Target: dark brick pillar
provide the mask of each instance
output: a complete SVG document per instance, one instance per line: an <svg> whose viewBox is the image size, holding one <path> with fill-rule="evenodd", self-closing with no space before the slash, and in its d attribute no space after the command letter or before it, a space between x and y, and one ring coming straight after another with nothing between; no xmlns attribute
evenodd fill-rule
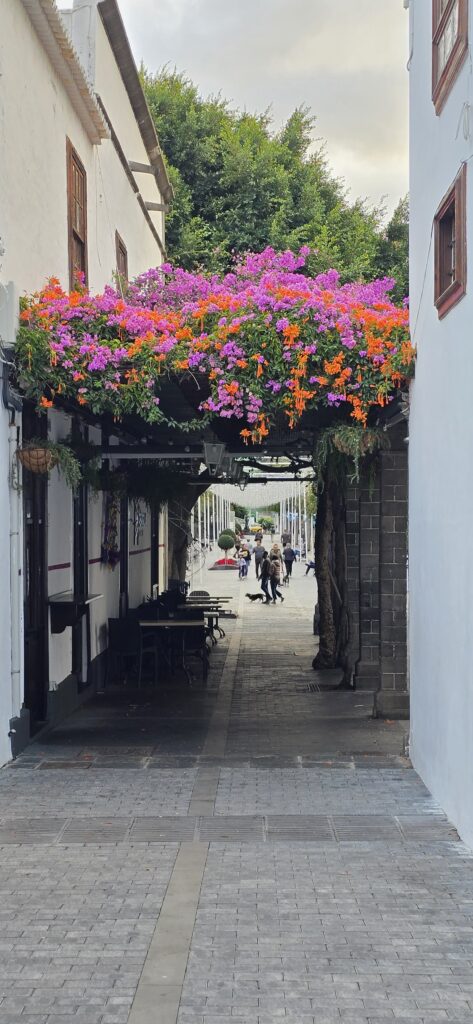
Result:
<svg viewBox="0 0 473 1024"><path fill-rule="evenodd" d="M380 537L380 492L378 470L374 479L370 479L370 470L366 466L361 470L359 511L360 531L359 580L359 630L360 634L359 657L355 671L356 684L359 689L377 690L380 683L380 605L379 601Z"/></svg>
<svg viewBox="0 0 473 1024"><path fill-rule="evenodd" d="M360 531L359 527L360 513L360 489L358 484L354 483L348 486L346 497L346 530L348 599L350 615L351 641L351 651L354 665L358 661L360 646L360 576L359 571L360 549Z"/></svg>
<svg viewBox="0 0 473 1024"><path fill-rule="evenodd" d="M407 527L408 523L407 464L407 450L402 438L406 430L401 426L395 437L391 437L391 450L380 453L380 482L381 486L380 519L380 687L376 697L376 713L384 717L400 718L409 716L409 696L407 686Z"/></svg>

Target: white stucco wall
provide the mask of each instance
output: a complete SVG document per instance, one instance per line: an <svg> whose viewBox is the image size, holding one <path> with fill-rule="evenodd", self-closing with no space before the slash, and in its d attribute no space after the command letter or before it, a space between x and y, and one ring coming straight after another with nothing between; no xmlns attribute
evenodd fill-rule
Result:
<svg viewBox="0 0 473 1024"><path fill-rule="evenodd" d="M93 145L20 0L0 0L0 196L0 238L6 252L0 260L0 284L12 281L20 294L40 288L48 276L55 275L66 288L69 280L67 222L66 139L70 139L84 165L87 175L89 288L99 290L112 281L116 266L115 231L119 232L127 248L130 277L162 261L161 253L110 138L103 140L101 146ZM99 17L96 26L96 86L108 111L127 159L147 163L149 159ZM48 498L48 566L66 565L48 570L48 594L72 589L72 496L55 470L51 475ZM93 561L100 553L103 502L91 500L89 510L89 589L104 594L104 599L91 607L91 657L104 649L106 619L118 613L119 569L112 572ZM0 588L0 764L10 755L7 720L20 710L12 696L10 668L10 616L8 587ZM0 405L0 516L4 528L0 536L0 563L9 582L8 415ZM57 686L71 671L71 629L49 638L50 686ZM145 175L138 182L144 198L160 203L162 198L153 175ZM50 415L51 437L65 436L70 430L70 419L54 412ZM154 224L162 236L162 214L151 214ZM87 53L88 41L84 41L83 51ZM21 605L23 581L20 577Z"/></svg>
<svg viewBox="0 0 473 1024"><path fill-rule="evenodd" d="M411 206L411 326L418 353L409 429L410 512L409 543L410 620L409 636L412 717L411 752L415 767L468 843L473 844L473 478L470 467L473 448L472 386L473 382L473 295L471 283L462 301L440 322L434 305L434 279L432 223L437 207L473 148L473 118L470 110L464 138L463 106L471 92L471 67L466 62L439 118L435 114L431 98L431 4L416 0L410 17L414 30L410 76ZM467 164L467 239L470 283L473 275L473 163Z"/></svg>
<svg viewBox="0 0 473 1024"><path fill-rule="evenodd" d="M129 604L130 608L136 607L144 600L151 595L151 513L144 503L140 502L136 503L139 513L146 518L139 537L135 539L134 522L134 508L135 504L132 500L129 504L129 563L128 567L129 577Z"/></svg>
<svg viewBox="0 0 473 1024"><path fill-rule="evenodd" d="M163 261L160 252L111 141L106 138L99 147L92 145L41 45L20 0L0 0L0 62L3 86L0 95L0 194L9 197L0 209L0 232L6 251L3 260L3 280L14 280L20 291L30 291L41 286L48 276L56 275L67 288L69 275L67 237L66 139L70 138L87 171L89 284L92 290L98 290L111 281L116 266L115 229L122 237L128 249L130 277ZM115 107L115 89L120 88L120 141L127 158L147 162L147 156L123 84L110 53L103 27L98 19L100 91L106 107ZM161 198L154 176L140 176L139 186L148 189L147 198L160 203ZM158 227L162 216L154 215Z"/></svg>
<svg viewBox="0 0 473 1024"><path fill-rule="evenodd" d="M0 537L0 564L3 568L2 583L0 590L0 651L1 659L0 682L0 765L4 764L11 756L11 747L8 735L8 723L12 715L11 647L10 640L11 623L10 612L10 520L9 497L9 442L8 419L6 410L0 409L0 520L1 524Z"/></svg>

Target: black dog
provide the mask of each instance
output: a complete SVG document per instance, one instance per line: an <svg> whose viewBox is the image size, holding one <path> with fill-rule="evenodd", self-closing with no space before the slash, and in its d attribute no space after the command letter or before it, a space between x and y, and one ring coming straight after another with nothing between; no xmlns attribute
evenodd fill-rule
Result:
<svg viewBox="0 0 473 1024"><path fill-rule="evenodd" d="M264 598L263 594L253 594L247 593L246 596L253 602L259 600L263 602Z"/></svg>

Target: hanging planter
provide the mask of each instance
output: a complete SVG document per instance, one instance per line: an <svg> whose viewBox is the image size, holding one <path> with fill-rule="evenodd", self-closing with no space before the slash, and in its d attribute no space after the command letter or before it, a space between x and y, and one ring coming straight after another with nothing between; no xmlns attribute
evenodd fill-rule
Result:
<svg viewBox="0 0 473 1024"><path fill-rule="evenodd" d="M58 456L47 448L41 447L25 447L17 450L17 456L23 467L33 473L38 474L48 474L52 468L58 464Z"/></svg>
<svg viewBox="0 0 473 1024"><path fill-rule="evenodd" d="M77 490L82 480L82 474L80 462L70 447L65 444L39 439L32 439L16 450L17 457L25 469L36 474L47 475L56 466L63 475L67 484L73 491Z"/></svg>

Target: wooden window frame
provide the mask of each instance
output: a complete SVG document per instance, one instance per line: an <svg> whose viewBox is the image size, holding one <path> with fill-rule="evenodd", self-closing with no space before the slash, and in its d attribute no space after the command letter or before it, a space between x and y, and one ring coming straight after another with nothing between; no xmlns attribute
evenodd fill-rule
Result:
<svg viewBox="0 0 473 1024"><path fill-rule="evenodd" d="M116 261L117 274L128 283L128 257L127 248L122 238L116 229L115 233ZM120 254L124 257L125 268L125 272L123 275L120 271Z"/></svg>
<svg viewBox="0 0 473 1024"><path fill-rule="evenodd" d="M452 12L455 0L448 0L445 10L441 13L441 0L433 0L432 7L432 97L436 114L439 115L449 95L455 81L468 53L468 0L458 0L459 6L459 15L458 36L442 73L438 75L438 48L448 20Z"/></svg>
<svg viewBox="0 0 473 1024"><path fill-rule="evenodd" d="M439 318L442 319L450 310L466 294L467 274L466 215L466 193L467 175L466 164L463 164L453 184L444 197L436 212L434 220L434 299ZM444 255L442 248L442 233L441 228L442 220L453 205L454 206L455 228L455 277L447 288L442 288L442 262Z"/></svg>
<svg viewBox="0 0 473 1024"><path fill-rule="evenodd" d="M77 236L84 247L84 266L83 270L86 285L88 281L87 220L87 176L85 168L69 138L66 138L66 145L67 173L67 198L68 220L68 247L69 269L69 282L71 290L76 287L76 283L74 273L74 235L78 235ZM83 176L84 186L84 235L82 238L75 230L73 224L72 208L73 190L73 170L74 164Z"/></svg>

